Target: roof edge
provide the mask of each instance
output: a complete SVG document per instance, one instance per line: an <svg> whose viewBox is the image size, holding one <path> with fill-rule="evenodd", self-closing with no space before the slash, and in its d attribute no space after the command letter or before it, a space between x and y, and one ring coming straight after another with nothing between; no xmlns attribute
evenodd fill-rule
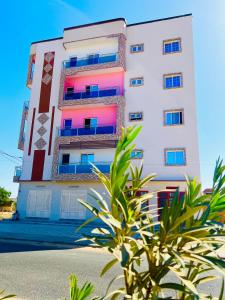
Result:
<svg viewBox="0 0 225 300"><path fill-rule="evenodd" d="M56 38L47 39L43 40L37 41L31 43L31 45L39 43L52 41L56 40L63 39L63 37L58 37Z"/></svg>
<svg viewBox="0 0 225 300"><path fill-rule="evenodd" d="M128 23L127 27L139 25L150 23L164 21L178 18L192 16L192 13L190 13L188 14L180 15L171 17L163 18L152 20L141 22L129 24Z"/></svg>
<svg viewBox="0 0 225 300"><path fill-rule="evenodd" d="M126 23L126 19L124 18L117 18L113 19L110 19L96 22L84 24L82 25L80 25L69 27L64 28L64 32L65 31L73 29L76 29L86 27L98 25L106 23L109 23L119 21L124 21L122 22Z"/></svg>
<svg viewBox="0 0 225 300"><path fill-rule="evenodd" d="M84 25L79 25L71 27L64 28L64 31L81 28L98 25L108 23L119 21L123 21L126 25L128 27L145 24L157 22L169 20L185 17L192 16L192 13L188 13L190 14L186 14L170 17L164 18L152 20L141 22L129 24L128 25L125 18L118 18L105 20L92 23L82 24ZM63 37L56 37L58 38L54 38L37 41L31 43L31 45L40 43L45 42L55 41L56 40L63 39Z"/></svg>

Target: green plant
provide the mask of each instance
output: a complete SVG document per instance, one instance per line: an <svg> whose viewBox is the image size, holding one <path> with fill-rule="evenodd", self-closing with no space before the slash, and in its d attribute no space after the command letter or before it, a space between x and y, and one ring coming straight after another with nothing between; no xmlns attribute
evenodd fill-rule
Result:
<svg viewBox="0 0 225 300"><path fill-rule="evenodd" d="M5 290L0 290L0 300L1 300L12 298L16 296L14 295L13 294L4 296Z"/></svg>
<svg viewBox="0 0 225 300"><path fill-rule="evenodd" d="M7 191L5 188L1 187L0 188L0 205L2 205L12 202L10 199L11 193L12 192Z"/></svg>
<svg viewBox="0 0 225 300"><path fill-rule="evenodd" d="M94 290L94 286L90 283L88 282L84 283L84 285L80 288L79 289L77 277L73 274L71 274L69 278L70 292L70 300L83 300L88 299L88 297L92 294ZM93 300L97 300L97 298L93 298Z"/></svg>
<svg viewBox="0 0 225 300"><path fill-rule="evenodd" d="M137 193L154 178L154 173L143 178L142 173L143 167L138 168L131 165L131 152L134 148L133 142L140 131L141 127L131 127L124 130L118 143L110 170L110 176L103 174L93 165L94 171L107 191L109 200L105 199L96 191L92 190L92 196L96 202L95 206L82 200L78 201L94 214L92 219L85 222L82 226L97 219L101 220L102 226L97 227L93 230L91 235L85 235L83 239L88 240L109 252L114 258L106 264L101 273L101 277L116 263L120 264L122 273L114 278L106 291L105 297L115 299L121 296L125 299L183 299L187 300L208 299L223 299L224 284L222 284L221 295L216 298L198 291L199 284L216 279L208 273L214 269L224 275L225 262L219 258L216 251L224 244L224 228L220 220L220 214L225 208L225 167L219 158L217 162L214 175L212 195L200 195L201 185L195 180L187 179L187 186L185 196L181 199L178 189L170 202L170 206L165 205L161 210L160 222L158 219L158 208L153 203L154 193L149 193L141 196ZM114 281L122 277L124 281L123 286L115 291L109 292ZM175 276L175 280L170 280L171 273Z"/></svg>

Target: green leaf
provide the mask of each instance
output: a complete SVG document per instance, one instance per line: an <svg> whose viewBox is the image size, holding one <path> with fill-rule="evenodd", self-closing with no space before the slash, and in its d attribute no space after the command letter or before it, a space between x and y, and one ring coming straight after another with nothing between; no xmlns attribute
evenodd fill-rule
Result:
<svg viewBox="0 0 225 300"><path fill-rule="evenodd" d="M114 259L110 261L104 266L104 267L101 272L100 276L102 277L108 270L112 268L112 266L116 264L118 261L118 259Z"/></svg>

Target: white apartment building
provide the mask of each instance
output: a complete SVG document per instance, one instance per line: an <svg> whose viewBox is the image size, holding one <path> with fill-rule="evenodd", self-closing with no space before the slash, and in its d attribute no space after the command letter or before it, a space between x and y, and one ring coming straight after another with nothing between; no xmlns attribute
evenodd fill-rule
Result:
<svg viewBox="0 0 225 300"><path fill-rule="evenodd" d="M196 112L194 67L193 56L192 15L188 14L169 18L132 24L127 24L123 18L109 20L64 29L63 37L31 43L27 85L30 90L30 101L24 105L19 142L19 149L23 150L23 163L21 168L17 167L13 181L19 182L18 209L20 218L46 218L53 221L66 219L83 220L89 217L89 213L78 203L77 198L93 201L88 194L90 187L97 189L101 193L105 192L93 173L89 162L95 163L103 172L108 173L118 139L121 133L121 127L135 124L144 126L136 141L136 150L131 154L135 164L144 159L144 174L157 173L156 179L146 187L146 191L161 191L154 201L159 204L168 199L171 192L178 186L182 192L185 188L185 175L200 177Z"/></svg>

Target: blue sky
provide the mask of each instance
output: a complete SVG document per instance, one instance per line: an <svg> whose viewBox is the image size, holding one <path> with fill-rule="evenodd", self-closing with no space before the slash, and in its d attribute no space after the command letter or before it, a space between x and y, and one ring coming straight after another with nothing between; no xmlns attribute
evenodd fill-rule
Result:
<svg viewBox="0 0 225 300"><path fill-rule="evenodd" d="M112 18L125 17L128 23L138 22L189 13L193 13L193 22L196 80L196 91L201 168L203 187L210 186L215 161L218 156L225 158L225 49L225 0L118 0L109 1L101 0L32 0L9 0L1 2L1 21L0 34L1 38L0 57L0 100L1 104L0 113L0 132L1 136L0 143L0 150L18 156L22 156L22 152L17 150L17 146L23 101L29 100L30 91L25 86L30 42L39 40L62 36L64 27L72 26ZM17 193L18 185L12 183L15 162L7 160L0 155L0 184L12 192L14 197Z"/></svg>

